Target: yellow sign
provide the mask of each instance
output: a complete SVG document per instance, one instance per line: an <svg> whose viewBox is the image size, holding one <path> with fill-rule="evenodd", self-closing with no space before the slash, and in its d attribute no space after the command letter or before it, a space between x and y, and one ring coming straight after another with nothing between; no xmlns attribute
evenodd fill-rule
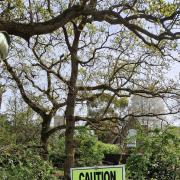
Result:
<svg viewBox="0 0 180 180"><path fill-rule="evenodd" d="M110 166L92 167L76 168L72 168L71 171L71 180L125 180L125 165L119 165L117 166Z"/></svg>

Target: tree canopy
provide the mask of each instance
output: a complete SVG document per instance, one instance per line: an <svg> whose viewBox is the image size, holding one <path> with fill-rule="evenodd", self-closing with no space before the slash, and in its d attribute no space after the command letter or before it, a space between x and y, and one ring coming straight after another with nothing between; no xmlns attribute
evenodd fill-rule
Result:
<svg viewBox="0 0 180 180"><path fill-rule="evenodd" d="M12 37L12 43L9 57L4 62L5 72L8 72L9 80L5 83L11 86L15 83L19 90L24 101L42 118L41 143L46 155L48 149L47 146L49 136L58 130L65 129L65 151L66 155L65 174L68 180L69 174L69 168L74 166L74 137L75 123L78 121L84 121L94 125L98 126L107 121L114 122L120 126L130 117L137 117L143 114L139 114L129 113L127 109L115 108L122 99L126 100L133 95L142 96L148 98L159 97L164 99L171 98L173 99L179 96L177 83L173 81L167 81L163 79L163 75L171 61L178 61L178 43L180 36L179 28L180 24L180 11L178 1L152 0L128 0L124 1L108 0L71 0L67 1L61 0L50 1L50 0L27 1L17 0L19 1L3 0L0 3L0 30L8 32ZM102 105L98 101L104 102L103 107L95 116L82 115L86 105L90 102L94 102L98 106ZM52 119L60 110L66 121L65 125L52 128L50 126ZM155 114L159 116L176 113L180 110L176 107L165 113ZM155 116L150 113L142 116ZM115 109L113 114L112 107Z"/></svg>

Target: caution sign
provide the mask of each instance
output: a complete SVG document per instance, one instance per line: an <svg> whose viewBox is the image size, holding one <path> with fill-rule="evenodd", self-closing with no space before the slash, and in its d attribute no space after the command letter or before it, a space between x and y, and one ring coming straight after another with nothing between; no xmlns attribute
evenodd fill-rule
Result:
<svg viewBox="0 0 180 180"><path fill-rule="evenodd" d="M125 166L123 165L120 165L116 166L110 166L92 167L76 168L72 168L71 171L71 180L125 180Z"/></svg>

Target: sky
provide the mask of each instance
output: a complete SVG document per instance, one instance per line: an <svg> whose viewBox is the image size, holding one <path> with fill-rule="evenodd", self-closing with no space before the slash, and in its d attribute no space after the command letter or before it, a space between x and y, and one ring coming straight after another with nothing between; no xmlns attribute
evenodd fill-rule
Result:
<svg viewBox="0 0 180 180"><path fill-rule="evenodd" d="M172 80L172 78L176 80L179 80L179 84L180 82L180 63L176 62L177 63L172 64L172 66L170 70L169 71L166 76L168 77L166 78L171 78ZM3 102L1 111L3 112L6 108L5 102L4 104ZM177 121L174 123L180 125L180 120L178 121ZM5 99L7 98L5 96L8 96L7 92L5 95L4 98ZM172 0L168 0L166 1L172 2Z"/></svg>
<svg viewBox="0 0 180 180"><path fill-rule="evenodd" d="M178 81L179 85L180 83L180 62L175 62L177 63L172 64L172 66L170 70L167 75L167 77L172 78ZM171 123L177 126L180 126L180 114L177 115L173 116L175 117L171 117L171 119L176 119L169 122L171 122Z"/></svg>
<svg viewBox="0 0 180 180"><path fill-rule="evenodd" d="M176 63L172 64L172 66L168 74L168 76L179 80L179 84L180 82L180 62L174 62Z"/></svg>

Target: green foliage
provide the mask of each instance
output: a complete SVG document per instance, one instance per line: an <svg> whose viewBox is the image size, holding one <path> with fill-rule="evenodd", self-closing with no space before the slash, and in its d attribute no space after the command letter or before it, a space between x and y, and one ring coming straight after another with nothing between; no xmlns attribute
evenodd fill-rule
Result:
<svg viewBox="0 0 180 180"><path fill-rule="evenodd" d="M4 145L8 145L9 144L14 143L16 138L15 138L14 134L11 133L11 129L9 128L11 128L9 122L7 120L7 116L5 115L1 115L0 118L0 146L3 147Z"/></svg>
<svg viewBox="0 0 180 180"><path fill-rule="evenodd" d="M128 99L125 97L123 97L119 99L115 99L114 102L115 107L118 108L118 107L121 108L126 108L128 105Z"/></svg>
<svg viewBox="0 0 180 180"><path fill-rule="evenodd" d="M102 162L103 157L104 159L104 154L113 153L119 153L119 149L118 145L106 144L98 140L97 137L92 131L85 127L82 127L77 129L75 135L76 150L75 152L76 166L82 167L85 166L91 166L100 165ZM58 165L63 163L64 162L65 152L65 141L64 136L60 135L57 132L57 134L51 137L49 143L50 141L49 148L49 159L53 164Z"/></svg>
<svg viewBox="0 0 180 180"><path fill-rule="evenodd" d="M179 167L180 161L180 142L178 137L168 129L169 130L163 131L155 130L151 135L147 136L143 136L139 137L139 141L142 142L135 150L134 154L129 157L128 159L126 168L129 176L132 179L164 179L162 180L179 179L180 177ZM136 155L140 153L142 154L140 155Z"/></svg>
<svg viewBox="0 0 180 180"><path fill-rule="evenodd" d="M33 118L34 114L32 110L23 105L23 109L19 109L20 105L18 106L17 101L13 107L11 102L10 110L8 115L1 115L0 118L0 179L4 180L8 179L9 180L19 180L30 179L34 180L39 179L55 179L52 175L52 168L49 163L41 159L39 152L32 151L24 147L30 144L37 144L38 139L39 135L38 133L39 131L38 127L39 121ZM35 137L32 136L35 135Z"/></svg>
<svg viewBox="0 0 180 180"><path fill-rule="evenodd" d="M180 127L172 126L171 125L168 129L168 133L169 132L178 137L179 139L180 137Z"/></svg>
<svg viewBox="0 0 180 180"><path fill-rule="evenodd" d="M0 118L0 139L3 139L4 137L4 142L8 143L4 143L0 140L0 144L2 146L8 144L21 144L25 145L26 144L30 144L39 143L40 137L40 126L41 120L39 116L29 107L15 94L14 93L14 97L11 98L8 102L7 111L5 115L1 115Z"/></svg>
<svg viewBox="0 0 180 180"><path fill-rule="evenodd" d="M88 29L91 34L92 32L92 34L97 32L97 26L94 25L96 24L90 23L92 24L87 24L87 29Z"/></svg>
<svg viewBox="0 0 180 180"><path fill-rule="evenodd" d="M51 179L56 179L52 175L53 170L49 163L41 159L41 157L36 153L23 147L19 146L6 146L0 150L0 179L4 180L9 179L7 180L12 180L16 179L20 180L29 179L33 180L40 179L48 180Z"/></svg>
<svg viewBox="0 0 180 180"><path fill-rule="evenodd" d="M50 137L49 142L49 160L54 166L59 167L63 165L65 158L65 139L64 134L62 135L60 134L59 136L59 133L56 133Z"/></svg>
<svg viewBox="0 0 180 180"><path fill-rule="evenodd" d="M64 148L65 141L64 133L63 135L59 135L57 132L56 134L52 135L49 140L49 152L53 154L60 154L61 156L65 156L65 146Z"/></svg>
<svg viewBox="0 0 180 180"><path fill-rule="evenodd" d="M87 106L88 110L88 116L92 118L96 121L97 117L105 116L106 117L120 117L121 115L121 113L125 112L129 102L127 97L122 97L120 98L113 95L111 94L105 93L91 102L88 102ZM115 119L109 118L109 120L103 122L98 128L94 128L94 126L91 126L91 129L93 129L95 133L98 137L98 139L105 143L108 143L113 141L111 140L115 138L115 135L110 132L114 131L115 132L117 131L118 121Z"/></svg>
<svg viewBox="0 0 180 180"><path fill-rule="evenodd" d="M77 146L76 151L78 157L76 162L77 164L77 166L91 166L100 165L104 156L105 153L118 153L119 151L119 147L115 145L107 144L103 143L100 141L98 141L97 137L90 131L85 128L84 128L77 132L76 137Z"/></svg>

